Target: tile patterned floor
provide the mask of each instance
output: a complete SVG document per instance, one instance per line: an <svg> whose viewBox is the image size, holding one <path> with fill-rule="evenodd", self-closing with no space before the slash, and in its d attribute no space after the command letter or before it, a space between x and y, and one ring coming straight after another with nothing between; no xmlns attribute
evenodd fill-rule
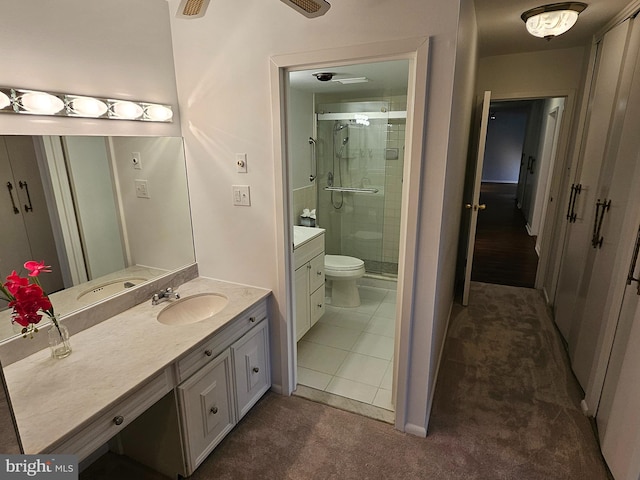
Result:
<svg viewBox="0 0 640 480"><path fill-rule="evenodd" d="M328 297L325 314L298 343L298 383L319 390L324 391L393 411L391 400L395 322L396 291L366 286L360 286L361 306L356 308L343 308L331 306Z"/></svg>

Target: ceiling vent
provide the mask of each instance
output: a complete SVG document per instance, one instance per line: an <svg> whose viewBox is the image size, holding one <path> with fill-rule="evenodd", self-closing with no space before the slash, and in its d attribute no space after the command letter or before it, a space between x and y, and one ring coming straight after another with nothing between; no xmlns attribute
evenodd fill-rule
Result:
<svg viewBox="0 0 640 480"><path fill-rule="evenodd" d="M178 18L189 19L193 19L203 17L209 4L209 0L181 0L180 4L177 11L176 16Z"/></svg>
<svg viewBox="0 0 640 480"><path fill-rule="evenodd" d="M330 9L330 4L324 0L280 0L308 18L314 18L325 14Z"/></svg>

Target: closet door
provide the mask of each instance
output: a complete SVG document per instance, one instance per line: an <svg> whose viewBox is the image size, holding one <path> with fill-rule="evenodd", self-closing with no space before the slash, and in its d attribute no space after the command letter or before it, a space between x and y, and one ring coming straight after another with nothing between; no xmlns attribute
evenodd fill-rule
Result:
<svg viewBox="0 0 640 480"><path fill-rule="evenodd" d="M604 156L609 128L615 109L616 96L630 28L631 21L626 21L608 32L598 46L596 66L597 70L593 80L589 112L581 148L581 164L578 168L579 175L572 189L570 205L575 215L570 221L563 249L563 258L555 298L554 311L556 324L569 345L570 351L574 351L577 335L575 321L580 318L583 309L578 297L584 273L590 274L585 268L590 254L593 222L595 218L596 188Z"/></svg>
<svg viewBox="0 0 640 480"><path fill-rule="evenodd" d="M598 370L604 367L599 364L607 361L612 346L603 342L608 326L616 323L621 299L615 292L622 293L626 279L625 265L616 266L616 260L626 244L620 241L626 216L633 214L640 191L637 181L632 181L640 148L640 139L637 132L637 127L640 121L640 69L636 58L640 49L640 29L633 26L627 47L628 52L618 88L617 107L612 118L595 200L592 234L583 281L578 297L578 303L583 305L582 311L574 323L575 334L570 345L572 356L572 367L586 394L586 403L590 412L595 412L602 388L602 380L598 379Z"/></svg>
<svg viewBox="0 0 640 480"><path fill-rule="evenodd" d="M5 277L14 269L19 271L22 265L30 256L30 252L28 240L21 210L21 205L17 195L18 186L13 174L5 140L5 137L0 137L0 179L2 191L0 198L0 243L2 250L0 257L0 281L4 281Z"/></svg>
<svg viewBox="0 0 640 480"><path fill-rule="evenodd" d="M50 265L52 271L39 278L46 292L51 293L59 290L64 287L48 208L43 188L33 140L32 136L4 136L6 147L17 186L15 190L27 237L22 253L23 257L13 268L20 269L26 260L44 261L46 265ZM28 252L25 256L24 249Z"/></svg>
<svg viewBox="0 0 640 480"><path fill-rule="evenodd" d="M638 283L632 282L625 293L619 321L599 408L596 417L602 453L613 475L616 480L637 480L640 476L640 415L636 412L640 397L640 316ZM631 271L636 280L639 274L637 267Z"/></svg>

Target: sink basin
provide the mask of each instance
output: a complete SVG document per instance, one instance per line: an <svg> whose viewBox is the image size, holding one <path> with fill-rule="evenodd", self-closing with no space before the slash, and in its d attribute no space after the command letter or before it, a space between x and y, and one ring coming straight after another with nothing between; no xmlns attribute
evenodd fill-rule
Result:
<svg viewBox="0 0 640 480"><path fill-rule="evenodd" d="M205 293L184 298L172 303L159 312L157 317L157 321L163 324L170 325L186 325L196 323L209 318L224 309L228 303L228 298L224 295L213 293Z"/></svg>
<svg viewBox="0 0 640 480"><path fill-rule="evenodd" d="M148 280L147 278L139 277L122 277L97 285L92 286L91 288L80 293L77 298L78 301L89 303L95 302L104 299Z"/></svg>

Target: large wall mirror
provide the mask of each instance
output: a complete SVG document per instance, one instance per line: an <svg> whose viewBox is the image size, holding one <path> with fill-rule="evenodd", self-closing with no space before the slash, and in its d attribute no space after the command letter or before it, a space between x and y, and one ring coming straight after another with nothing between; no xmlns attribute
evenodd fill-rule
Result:
<svg viewBox="0 0 640 480"><path fill-rule="evenodd" d="M42 273L40 279L57 313L63 316L195 262L183 143L181 137L17 136L0 136L0 275L2 282L13 269L20 272L26 260L42 261L51 266L52 273ZM12 325L6 303L0 304L0 341L17 335L20 329Z"/></svg>

